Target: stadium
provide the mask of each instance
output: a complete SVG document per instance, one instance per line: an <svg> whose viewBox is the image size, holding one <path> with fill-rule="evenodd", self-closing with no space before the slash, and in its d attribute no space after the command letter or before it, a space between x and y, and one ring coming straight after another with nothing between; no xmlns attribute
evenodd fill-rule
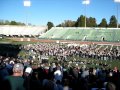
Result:
<svg viewBox="0 0 120 90"><path fill-rule="evenodd" d="M110 24L106 24L102 26L101 22L98 26L95 22L92 26L90 19L92 19L81 15L76 22L67 20L63 23L59 25L54 26L50 21L45 26L41 25L42 26L34 25L28 25L26 16L26 24L15 22L13 23L12 21L8 24L4 23L2 25L0 20L0 83L2 90L60 90L120 90L120 60L120 27L118 22L114 16L115 15L111 16L112 20L110 18ZM31 4L30 0L24 0L24 6L30 7ZM91 0L83 0L83 4L87 7ZM83 17L81 21L79 25L79 18ZM116 3L120 2L120 0L114 0ZM115 25L113 22L115 19Z"/></svg>
<svg viewBox="0 0 120 90"><path fill-rule="evenodd" d="M21 62L25 63L26 61L30 63L32 63L32 68L34 69L38 67L40 65L44 65L45 70L48 70L49 66L48 63L56 65L64 65L68 64L74 69L79 67L79 68L83 69L87 67L91 70L94 68L103 68L107 70L111 68L117 67L117 71L119 69L120 61L120 45L119 41L120 39L120 35L119 37L120 30L115 28L82 28L68 27L54 27L49 30L46 32L47 27L32 27L26 26L28 27L10 26L1 26L1 30L0 34L4 36L4 38L1 38L0 51L1 59L5 62ZM82 88L80 87L75 85L74 90L78 90L75 88ZM41 88L42 87L36 86L37 88ZM97 88L96 84L94 87ZM86 70L88 69L85 69L86 73L87 72ZM33 88L36 90L39 90L37 89ZM46 73L43 74L47 75Z"/></svg>

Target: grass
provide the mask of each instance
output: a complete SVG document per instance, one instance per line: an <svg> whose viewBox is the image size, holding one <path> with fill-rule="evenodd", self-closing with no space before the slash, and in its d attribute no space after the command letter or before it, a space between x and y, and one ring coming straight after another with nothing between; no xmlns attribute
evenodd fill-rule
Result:
<svg viewBox="0 0 120 90"><path fill-rule="evenodd" d="M20 41L12 41L12 44L19 45L19 44L22 45L33 44L37 43L35 42L23 41L18 42Z"/></svg>

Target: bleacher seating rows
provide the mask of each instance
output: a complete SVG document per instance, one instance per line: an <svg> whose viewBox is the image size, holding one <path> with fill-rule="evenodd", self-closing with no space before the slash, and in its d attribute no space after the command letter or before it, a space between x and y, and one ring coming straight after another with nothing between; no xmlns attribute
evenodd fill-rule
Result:
<svg viewBox="0 0 120 90"><path fill-rule="evenodd" d="M65 40L74 40L89 41L103 41L114 42L118 42L120 39L120 34L119 36L120 32L120 29L118 28L82 28L68 27L70 28L66 27L54 27L48 31L40 36L39 38L44 39L50 39Z"/></svg>
<svg viewBox="0 0 120 90"><path fill-rule="evenodd" d="M8 36L14 36L12 35L22 36L26 35L31 36L40 35L46 31L47 29L47 27L45 26L20 26L6 25L0 25L0 34Z"/></svg>

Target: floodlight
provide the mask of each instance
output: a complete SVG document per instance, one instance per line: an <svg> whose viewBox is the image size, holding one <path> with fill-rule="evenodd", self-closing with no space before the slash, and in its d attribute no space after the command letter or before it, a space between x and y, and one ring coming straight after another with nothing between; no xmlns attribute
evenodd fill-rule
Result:
<svg viewBox="0 0 120 90"><path fill-rule="evenodd" d="M83 0L82 3L82 4L86 4L86 5L90 4L90 0Z"/></svg>
<svg viewBox="0 0 120 90"><path fill-rule="evenodd" d="M114 0L114 2L120 3L120 0Z"/></svg>
<svg viewBox="0 0 120 90"><path fill-rule="evenodd" d="M29 7L31 6L31 1L29 0L25 0L24 2L24 6Z"/></svg>

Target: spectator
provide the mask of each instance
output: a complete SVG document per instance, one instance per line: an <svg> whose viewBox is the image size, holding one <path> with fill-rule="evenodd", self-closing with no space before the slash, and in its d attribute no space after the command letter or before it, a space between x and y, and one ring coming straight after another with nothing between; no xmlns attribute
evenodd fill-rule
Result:
<svg viewBox="0 0 120 90"><path fill-rule="evenodd" d="M1 62L0 65L0 85L1 85L3 80L5 79L3 78L7 78L5 77L9 75L9 73L4 62Z"/></svg>
<svg viewBox="0 0 120 90"><path fill-rule="evenodd" d="M116 87L113 83L109 82L108 82L106 86L106 90L116 90Z"/></svg>
<svg viewBox="0 0 120 90"><path fill-rule="evenodd" d="M25 90L24 83L24 79L22 78L24 66L22 64L18 63L14 65L13 68L13 75L9 76L6 77L4 81L4 83L3 90Z"/></svg>

